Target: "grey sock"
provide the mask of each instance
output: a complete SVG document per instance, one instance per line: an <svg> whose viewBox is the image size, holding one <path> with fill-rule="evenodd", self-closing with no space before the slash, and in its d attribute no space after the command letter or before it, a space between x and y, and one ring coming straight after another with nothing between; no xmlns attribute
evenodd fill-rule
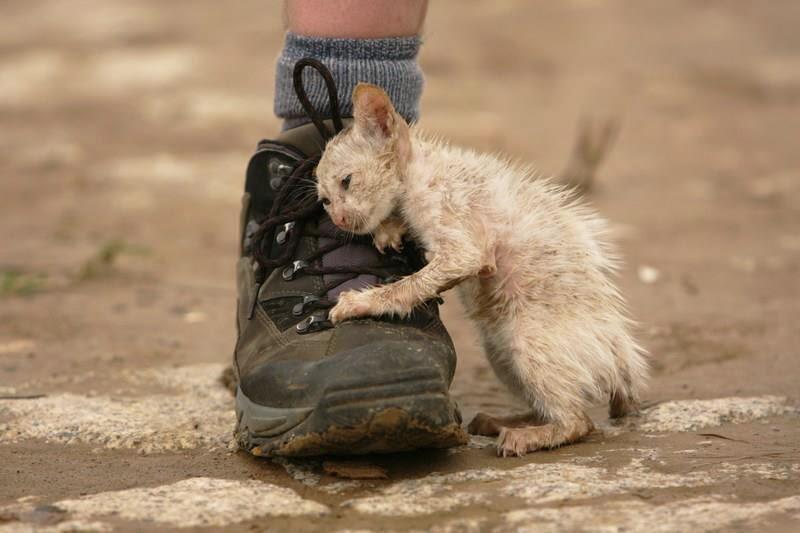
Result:
<svg viewBox="0 0 800 533"><path fill-rule="evenodd" d="M292 78L293 69L296 61L304 57L311 57L320 61L330 70L337 85L340 107L343 117L352 116L351 92L358 82L368 82L382 87L389 95L398 113L408 121L414 121L418 118L420 98L424 82L423 74L416 60L421 43L420 36L373 39L357 39L323 38L302 36L287 32L283 50L277 61L274 109L277 117L284 119L283 129L287 129L309 122L294 92ZM304 86L313 105L326 117L330 115L327 92L322 78L310 68L304 71Z"/></svg>

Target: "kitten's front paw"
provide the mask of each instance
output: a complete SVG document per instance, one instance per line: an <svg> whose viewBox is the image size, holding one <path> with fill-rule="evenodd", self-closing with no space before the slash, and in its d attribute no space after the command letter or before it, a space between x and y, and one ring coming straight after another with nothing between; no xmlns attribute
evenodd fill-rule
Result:
<svg viewBox="0 0 800 533"><path fill-rule="evenodd" d="M376 314L372 302L372 300L367 291L348 291L339 295L337 304L329 311L328 318L334 325L347 319L368 316Z"/></svg>
<svg viewBox="0 0 800 533"><path fill-rule="evenodd" d="M375 231L373 239L374 244L378 251L382 253L389 247L398 252L402 251L403 243L403 237L406 232L406 227L400 220L390 219L383 222Z"/></svg>
<svg viewBox="0 0 800 533"><path fill-rule="evenodd" d="M382 254L386 252L386 249L390 247L399 253L402 249L402 234L392 234L387 232L379 231L374 235L373 242L375 247Z"/></svg>

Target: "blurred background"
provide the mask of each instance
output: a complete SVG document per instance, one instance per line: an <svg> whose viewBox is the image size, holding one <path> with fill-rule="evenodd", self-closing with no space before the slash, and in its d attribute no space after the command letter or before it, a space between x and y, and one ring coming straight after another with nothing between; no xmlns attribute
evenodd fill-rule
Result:
<svg viewBox="0 0 800 533"><path fill-rule="evenodd" d="M621 123L620 135L601 170L590 202L610 220L626 262L620 278L643 343L653 353L654 377L651 398L700 398L771 393L798 396L800 322L800 130L800 2L717 0L567 0L558 2L433 0L430 6L421 61L427 79L420 124L460 145L504 153L535 164L545 174L559 174L567 163L581 117L612 117ZM245 167L257 140L277 134L280 124L272 115L273 68L283 37L279 3L261 0L207 1L4 0L0 24L0 386L93 371L230 361L234 341L234 267L239 207ZM479 408L494 411L513 403L490 373L452 294L448 296L445 317L461 354L455 390L467 418ZM113 386L99 377L93 387L101 391Z"/></svg>
<svg viewBox="0 0 800 533"><path fill-rule="evenodd" d="M796 330L800 239L800 149L800 39L796 31L800 10L798 2L696 1L650 2L574 0L565 2L431 2L421 60L427 79L421 122L426 129L478 150L500 151L533 163L546 174L558 174L567 162L581 116L618 118L621 134L601 171L592 201L614 224L628 264L622 278L635 315L642 321L658 368L697 367L697 356L732 360L746 352L774 364L797 364L780 356L800 339ZM0 367L0 382L32 373L77 370L99 364L145 364L151 360L218 360L227 358L233 346L233 273L239 205L245 166L257 140L277 134L279 123L272 115L273 66L283 40L279 3L243 0L236 2L78 1L5 1L0 29L0 336L35 340L37 357L13 361L14 372ZM693 346L723 345L714 356Z"/></svg>

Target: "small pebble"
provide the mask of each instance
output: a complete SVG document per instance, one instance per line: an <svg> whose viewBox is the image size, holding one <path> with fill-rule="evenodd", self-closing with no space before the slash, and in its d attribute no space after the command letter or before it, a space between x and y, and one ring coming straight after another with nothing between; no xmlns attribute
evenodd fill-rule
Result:
<svg viewBox="0 0 800 533"><path fill-rule="evenodd" d="M638 276L640 281L646 284L652 284L658 281L661 276L661 272L657 269L653 267L645 265L643 265L638 268Z"/></svg>
<svg viewBox="0 0 800 533"><path fill-rule="evenodd" d="M192 311L185 313L183 318L186 323L199 323L207 321L207 314L201 311Z"/></svg>

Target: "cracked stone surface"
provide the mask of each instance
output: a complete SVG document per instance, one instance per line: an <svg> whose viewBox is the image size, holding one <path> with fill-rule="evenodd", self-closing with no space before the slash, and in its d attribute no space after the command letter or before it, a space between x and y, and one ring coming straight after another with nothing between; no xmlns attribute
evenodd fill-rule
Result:
<svg viewBox="0 0 800 533"><path fill-rule="evenodd" d="M509 525L522 532L530 531L543 532L573 530L592 532L625 531L641 531L668 532L680 530L688 530L701 532L722 530L735 525L756 524L760 518L770 515L784 513L796 519L800 517L800 496L793 496L763 503L746 503L735 501L722 501L711 498L696 498L674 503L654 506L635 500L614 501L605 506L580 506L555 509L536 509L513 511L505 515Z"/></svg>
<svg viewBox="0 0 800 533"><path fill-rule="evenodd" d="M140 488L121 491L100 493L79 499L56 502L55 506L79 516L93 516L114 515L128 520L143 521L154 520L158 522L181 527L220 526L261 517L282 516L296 517L301 516L320 516L330 513L325 505L301 498L291 489L257 481L239 481L205 478L192 478L174 484L150 488Z"/></svg>
<svg viewBox="0 0 800 533"><path fill-rule="evenodd" d="M217 381L224 365L197 365L159 370L150 369L122 376L116 381L177 386L171 393L152 394L147 396L109 395L80 395L72 393L55 394L41 398L0 401L0 414L11 418L10 422L0 423L0 442L18 442L30 439L40 439L47 442L60 444L83 443L113 449L125 448L134 449L144 454L195 448L224 449L231 445L233 424L235 420L230 393L221 387ZM86 377L77 381L85 383L91 379Z"/></svg>

